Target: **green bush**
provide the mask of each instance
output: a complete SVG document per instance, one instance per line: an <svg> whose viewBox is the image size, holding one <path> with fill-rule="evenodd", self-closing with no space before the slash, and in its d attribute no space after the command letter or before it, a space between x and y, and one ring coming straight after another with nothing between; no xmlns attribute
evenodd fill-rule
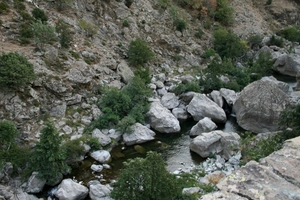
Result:
<svg viewBox="0 0 300 200"><path fill-rule="evenodd" d="M60 43L63 48L68 48L70 45L73 39L73 37L70 30L68 25L61 19L59 19L57 24L56 25L56 31L59 35L59 39Z"/></svg>
<svg viewBox="0 0 300 200"><path fill-rule="evenodd" d="M176 29L176 30L181 32L187 28L187 25L185 20L181 19L175 19L173 23Z"/></svg>
<svg viewBox="0 0 300 200"><path fill-rule="evenodd" d="M171 174L166 170L164 161L160 155L154 152L148 152L146 158L136 158L128 161L124 163L125 168L123 170L117 180L113 185L113 190L110 195L113 199L118 200L150 200L154 199L157 200L174 199L182 193L177 183L175 176Z"/></svg>
<svg viewBox="0 0 300 200"><path fill-rule="evenodd" d="M30 14L25 11L22 11L18 14L20 14L24 21L32 21L34 19Z"/></svg>
<svg viewBox="0 0 300 200"><path fill-rule="evenodd" d="M292 42L300 42L300 31L295 27L288 27L286 28L281 31L280 32L281 37L282 37Z"/></svg>
<svg viewBox="0 0 300 200"><path fill-rule="evenodd" d="M62 139L59 135L57 130L52 123L48 121L45 125L46 125L41 131L40 140L35 144L33 155L31 159L31 167L33 171L37 171L40 178L47 181L45 182L50 185L56 183L57 179L61 174L66 173L69 169L66 163L67 153L65 149L61 145Z"/></svg>
<svg viewBox="0 0 300 200"><path fill-rule="evenodd" d="M201 91L200 87L198 82L190 82L186 83L182 83L177 86L172 92L176 94L177 95L179 95L183 93L190 92L190 91L200 93Z"/></svg>
<svg viewBox="0 0 300 200"><path fill-rule="evenodd" d="M129 58L129 61L130 65L136 66L141 65L141 66L145 64L147 62L153 59L155 54L153 52L146 41L142 40L141 38L137 38L137 39L130 42L129 47L127 54Z"/></svg>
<svg viewBox="0 0 300 200"><path fill-rule="evenodd" d="M220 22L222 24L226 26L231 25L233 24L234 20L234 15L233 17L234 11L235 10L231 7L230 6L228 1L226 0L217 0L217 9L214 16L215 20Z"/></svg>
<svg viewBox="0 0 300 200"><path fill-rule="evenodd" d="M5 14L9 12L10 10L8 4L4 2L0 2L0 14Z"/></svg>
<svg viewBox="0 0 300 200"><path fill-rule="evenodd" d="M184 20L183 16L182 16L178 10L178 9L173 6L171 6L169 10L171 16L173 20L173 24L175 27L177 31L181 31L181 32L187 28L187 24L186 20Z"/></svg>
<svg viewBox="0 0 300 200"><path fill-rule="evenodd" d="M202 29L198 28L197 32L195 33L195 37L201 39L202 35L203 37L204 31L203 33Z"/></svg>
<svg viewBox="0 0 300 200"><path fill-rule="evenodd" d="M15 143L15 139L19 134L19 132L16 127L12 121L1 121L0 124L0 146L3 148L9 148L11 144Z"/></svg>
<svg viewBox="0 0 300 200"><path fill-rule="evenodd" d="M129 21L128 20L124 20L122 24L124 27L129 27Z"/></svg>
<svg viewBox="0 0 300 200"><path fill-rule="evenodd" d="M240 57L245 54L246 50L246 46L242 43L238 36L233 33L233 32L225 30L226 29L219 29L215 31L214 32L213 36L214 36L213 42L214 48L219 55L223 58L225 57L230 58L235 58Z"/></svg>
<svg viewBox="0 0 300 200"><path fill-rule="evenodd" d="M23 38L33 38L34 34L32 27L30 22L24 22L26 23L21 23L19 29L20 37Z"/></svg>
<svg viewBox="0 0 300 200"><path fill-rule="evenodd" d="M95 25L84 20L80 20L79 23L80 28L82 28L85 32L85 34L89 37L93 37L97 32L97 28L99 28Z"/></svg>
<svg viewBox="0 0 300 200"><path fill-rule="evenodd" d="M289 108L288 108L281 113L281 119L279 124L282 130L284 130L284 133L282 134L285 141L286 140L291 138L298 137L300 134L300 104L297 105ZM287 128L291 128L291 130L287 130Z"/></svg>
<svg viewBox="0 0 300 200"><path fill-rule="evenodd" d="M24 1L20 0L13 0L13 4L15 9L19 11L23 11L26 10L26 6L22 3Z"/></svg>
<svg viewBox="0 0 300 200"><path fill-rule="evenodd" d="M48 18L44 11L36 7L37 8L35 8L30 12L32 12L32 16L37 20L39 20L44 23L46 23L48 19Z"/></svg>
<svg viewBox="0 0 300 200"><path fill-rule="evenodd" d="M69 164L74 164L72 163L77 162L79 157L84 155L85 154L85 150L83 144L82 145L82 140L80 137L79 139L71 140L68 141L63 144L62 147L63 148L66 153L67 151L66 158L66 163Z"/></svg>
<svg viewBox="0 0 300 200"><path fill-rule="evenodd" d="M249 74L251 74L251 82L254 81L261 79L263 76L267 76L271 74L272 73L273 63L272 58L270 53L260 53L258 58L252 65L249 69Z"/></svg>
<svg viewBox="0 0 300 200"><path fill-rule="evenodd" d="M261 44L263 37L261 35L255 34L256 35L252 35L248 38L247 42L248 40L248 46L249 44L250 48L257 47L259 47Z"/></svg>
<svg viewBox="0 0 300 200"><path fill-rule="evenodd" d="M271 5L272 4L272 0L267 0L266 5Z"/></svg>
<svg viewBox="0 0 300 200"><path fill-rule="evenodd" d="M213 49L209 49L205 51L203 57L204 55L204 58L208 59L209 58L216 55L215 51Z"/></svg>
<svg viewBox="0 0 300 200"><path fill-rule="evenodd" d="M49 26L45 24L43 24L41 20L38 20L32 24L32 28L34 36L34 39L38 48L41 50L43 50L44 43L45 44L46 44L56 40L55 29L53 26Z"/></svg>
<svg viewBox="0 0 300 200"><path fill-rule="evenodd" d="M57 1L57 8L60 12L61 11L71 6L73 2L73 0L61 0Z"/></svg>
<svg viewBox="0 0 300 200"><path fill-rule="evenodd" d="M269 45L274 45L279 47L283 47L283 39L281 38L275 37L275 35L272 35L269 42Z"/></svg>
<svg viewBox="0 0 300 200"><path fill-rule="evenodd" d="M0 57L0 85L2 89L11 89L15 90L19 88L20 87L27 85L30 81L33 81L36 77L34 73L33 65L23 56L16 52L12 53L12 52L8 53L3 53Z"/></svg>

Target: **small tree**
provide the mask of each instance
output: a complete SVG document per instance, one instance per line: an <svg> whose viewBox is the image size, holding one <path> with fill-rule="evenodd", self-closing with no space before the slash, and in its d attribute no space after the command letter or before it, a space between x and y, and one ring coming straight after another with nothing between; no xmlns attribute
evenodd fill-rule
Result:
<svg viewBox="0 0 300 200"><path fill-rule="evenodd" d="M129 63L134 66L143 65L147 62L153 59L155 54L153 52L146 41L142 40L141 38L137 38L136 40L130 42L129 48L128 51Z"/></svg>
<svg viewBox="0 0 300 200"><path fill-rule="evenodd" d="M217 0L217 9L215 13L215 19L221 23L226 26L233 24L234 20L233 16L234 10L231 6L230 8L229 2L226 0Z"/></svg>
<svg viewBox="0 0 300 200"><path fill-rule="evenodd" d="M165 163L159 153L153 152L148 152L146 158L136 158L124 163L125 167L121 173L116 183L112 184L114 188L110 196L116 200L158 200L173 199L178 196L180 196L181 191L177 183L176 177L168 172L165 167Z"/></svg>
<svg viewBox="0 0 300 200"><path fill-rule="evenodd" d="M46 23L48 19L48 18L43 10L42 10L38 8L34 8L32 11L32 16L37 20L41 20L41 22Z"/></svg>
<svg viewBox="0 0 300 200"><path fill-rule="evenodd" d="M38 48L41 50L43 50L43 45L50 42L55 40L56 38L55 32L55 28L53 26L49 26L45 24L43 24L41 20L38 20L38 21L32 24L33 33L34 35L34 39L36 43Z"/></svg>
<svg viewBox="0 0 300 200"><path fill-rule="evenodd" d="M34 73L33 65L23 56L16 52L12 53L12 52L8 53L3 53L0 57L0 84L1 88L6 89L11 89L15 90L19 87L26 85L31 81L33 81L36 77Z"/></svg>
<svg viewBox="0 0 300 200"><path fill-rule="evenodd" d="M8 148L12 145L11 144L15 142L15 139L19 133L12 121L1 121L0 124L0 147L1 145L3 149L5 145L6 148Z"/></svg>
<svg viewBox="0 0 300 200"><path fill-rule="evenodd" d="M56 27L56 32L59 33L59 40L62 47L67 48L69 47L73 39L71 33L71 32L68 25L61 19L60 19L57 24Z"/></svg>
<svg viewBox="0 0 300 200"><path fill-rule="evenodd" d="M39 172L40 179L46 180L47 184L51 185L55 183L62 173L65 173L69 169L66 163L66 151L61 146L62 140L52 122L47 122L45 128L41 129L40 141L36 143L32 159L32 169Z"/></svg>

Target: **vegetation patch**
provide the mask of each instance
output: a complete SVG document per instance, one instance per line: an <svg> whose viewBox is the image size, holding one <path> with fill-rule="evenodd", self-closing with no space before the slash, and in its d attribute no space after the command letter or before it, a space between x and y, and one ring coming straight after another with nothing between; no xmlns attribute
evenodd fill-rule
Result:
<svg viewBox="0 0 300 200"><path fill-rule="evenodd" d="M129 47L127 54L129 58L129 64L133 66L137 66L141 65L142 66L149 61L153 59L155 55L149 46L148 43L140 38L137 38L137 39L130 42Z"/></svg>

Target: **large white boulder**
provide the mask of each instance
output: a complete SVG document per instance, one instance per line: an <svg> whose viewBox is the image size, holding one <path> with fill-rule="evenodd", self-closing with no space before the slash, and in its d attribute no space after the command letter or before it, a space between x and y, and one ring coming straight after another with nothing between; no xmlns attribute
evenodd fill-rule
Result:
<svg viewBox="0 0 300 200"><path fill-rule="evenodd" d="M187 107L187 111L191 114L195 121L198 121L204 118L205 117L211 118L211 120L217 123L222 123L226 122L226 115L223 109L218 105L206 96L203 94L202 94L196 93L193 98Z"/></svg>
<svg viewBox="0 0 300 200"><path fill-rule="evenodd" d="M163 106L169 109L171 109L176 108L179 104L180 103L177 96L173 93L169 93L169 92L165 94L164 94L161 99L161 102Z"/></svg>
<svg viewBox="0 0 300 200"><path fill-rule="evenodd" d="M230 133L221 131L220 130L216 130L211 132L205 133L193 139L190 145L190 150L198 154L202 157L205 158L211 155L212 154L216 154L220 155L227 160L239 150L240 142L240 137L237 133L231 132Z"/></svg>
<svg viewBox="0 0 300 200"><path fill-rule="evenodd" d="M87 196L89 191L88 188L75 182L71 179L64 179L60 184L58 187L57 191L55 192L55 196L60 200L83 200Z"/></svg>
<svg viewBox="0 0 300 200"><path fill-rule="evenodd" d="M297 74L300 70L300 55L294 54L288 54L280 56L275 62L274 65L274 69L281 73L282 74L291 76L296 77Z"/></svg>
<svg viewBox="0 0 300 200"><path fill-rule="evenodd" d="M153 129L162 133L176 133L180 131L180 125L178 120L171 112L171 111L164 107L160 102L155 101L151 103L150 109L147 114L148 116L150 125Z"/></svg>
<svg viewBox="0 0 300 200"><path fill-rule="evenodd" d="M31 176L29 178L27 183L26 190L24 190L28 193L37 193L41 192L44 187L46 183L46 181L39 178L38 177L38 172L33 172Z"/></svg>
<svg viewBox="0 0 300 200"><path fill-rule="evenodd" d="M89 190L90 188L89 195L91 199L92 200L97 200L112 199L109 197L110 191L111 193L111 188L109 186L103 185L99 182L94 181L96 182L92 184L89 184Z"/></svg>
<svg viewBox="0 0 300 200"><path fill-rule="evenodd" d="M107 135L102 132L98 129L94 129L92 133L92 137L97 138L99 142L102 146L105 146L111 143L111 138Z"/></svg>
<svg viewBox="0 0 300 200"><path fill-rule="evenodd" d="M104 150L100 150L92 152L90 156L94 159L100 163L109 163L111 160L111 155L108 151Z"/></svg>
<svg viewBox="0 0 300 200"><path fill-rule="evenodd" d="M147 127L139 123L137 123L132 126L131 125L131 130L134 132L128 133L123 134L123 141L124 141L126 145L131 145L143 143L149 141L154 140L155 132L151 130Z"/></svg>
<svg viewBox="0 0 300 200"><path fill-rule="evenodd" d="M192 127L189 134L191 135L189 136L198 136L202 134L203 133L212 131L216 129L217 127L217 126L210 118L206 117L202 119L197 123L197 124Z"/></svg>

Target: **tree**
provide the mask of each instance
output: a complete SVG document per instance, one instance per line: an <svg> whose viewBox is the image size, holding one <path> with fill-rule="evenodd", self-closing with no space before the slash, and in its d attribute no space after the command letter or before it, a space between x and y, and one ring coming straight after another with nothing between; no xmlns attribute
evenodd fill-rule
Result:
<svg viewBox="0 0 300 200"><path fill-rule="evenodd" d="M153 59L155 54L153 52L150 47L149 47L147 42L139 38L137 38L137 39L130 42L128 52L127 52L129 59L129 63L134 66L143 65L147 62Z"/></svg>
<svg viewBox="0 0 300 200"><path fill-rule="evenodd" d="M226 0L217 0L217 12L216 10L214 18L221 23L226 26L233 24L234 20L233 16L234 10L231 6L230 8L229 2Z"/></svg>
<svg viewBox="0 0 300 200"><path fill-rule="evenodd" d="M69 168L66 164L66 151L61 146L62 140L52 122L47 122L45 127L41 130L40 141L36 143L31 161L32 166L31 166L34 171L38 171L41 179L46 180L46 183L51 185L56 183L58 177L63 173L68 172Z"/></svg>
<svg viewBox="0 0 300 200"><path fill-rule="evenodd" d="M59 39L60 43L63 48L68 48L70 45L73 39L71 33L71 32L67 24L61 19L59 19L58 23L56 25L56 32L59 33Z"/></svg>
<svg viewBox="0 0 300 200"><path fill-rule="evenodd" d="M290 128L292 129L285 130L283 136L285 140L288 139L299 136L300 134L300 104L297 105L292 107L285 110L281 113L281 117L280 124L281 128L286 129L286 128Z"/></svg>
<svg viewBox="0 0 300 200"><path fill-rule="evenodd" d="M37 20L41 20L41 23L42 21L45 25L46 23L48 19L48 18L43 10L40 9L36 7L36 8L33 9L32 12L33 17Z"/></svg>
<svg viewBox="0 0 300 200"><path fill-rule="evenodd" d="M138 158L132 159L124 163L125 166L118 179L116 183L112 184L114 188L110 196L116 200L158 200L173 199L178 196L180 196L181 191L178 184L175 176L171 174L166 170L164 161L159 153L153 152L148 152L146 158Z"/></svg>
<svg viewBox="0 0 300 200"><path fill-rule="evenodd" d="M55 29L53 26L49 26L45 24L43 24L41 20L37 20L37 22L33 23L32 26L34 37L34 39L36 43L38 48L41 50L43 49L44 44L49 43L52 41L56 40Z"/></svg>
<svg viewBox="0 0 300 200"><path fill-rule="evenodd" d="M8 121L1 121L0 124L0 146L4 146L8 148L9 148L11 144L15 142L15 139L19 133L17 129L13 123L14 122Z"/></svg>
<svg viewBox="0 0 300 200"><path fill-rule="evenodd" d="M31 81L33 81L36 77L34 73L33 65L23 56L16 52L12 52L8 53L3 53L0 57L0 85L2 89L11 89L15 90L19 87L26 85Z"/></svg>

